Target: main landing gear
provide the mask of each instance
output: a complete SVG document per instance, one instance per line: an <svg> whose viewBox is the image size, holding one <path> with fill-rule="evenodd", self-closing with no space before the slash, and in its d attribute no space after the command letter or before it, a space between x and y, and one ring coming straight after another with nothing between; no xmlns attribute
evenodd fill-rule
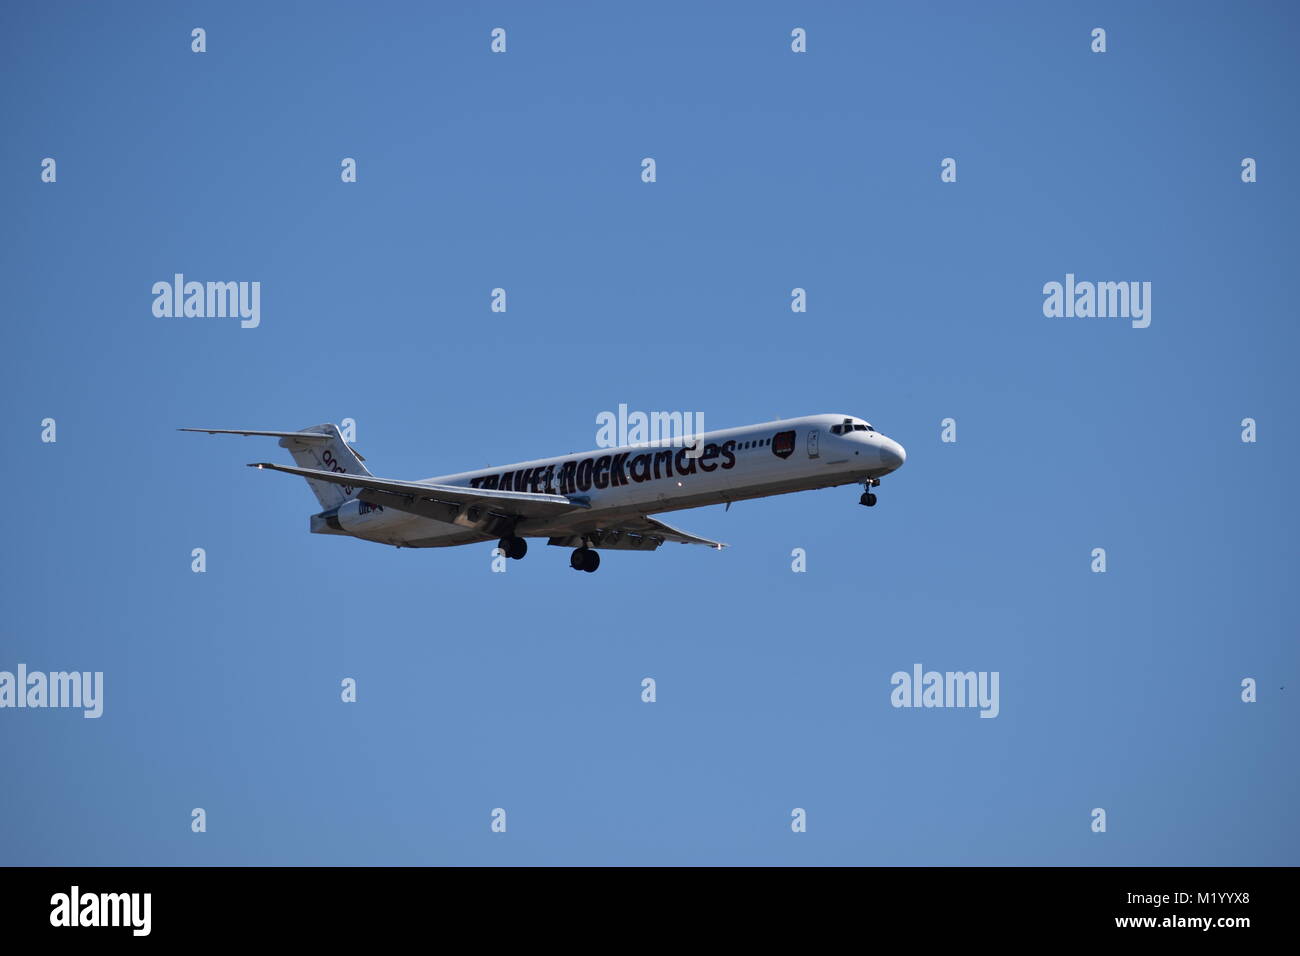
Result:
<svg viewBox="0 0 1300 956"><path fill-rule="evenodd" d="M570 564L573 569L590 573L596 571L600 563L600 558L597 551L584 544L572 552ZM506 557L517 560L523 558L527 552L527 543L524 538L512 535L504 537L498 542L498 548Z"/></svg>
<svg viewBox="0 0 1300 956"><path fill-rule="evenodd" d="M574 550L571 556L571 568L591 573L596 571L600 563L599 553L585 545Z"/></svg>
<svg viewBox="0 0 1300 956"><path fill-rule="evenodd" d="M511 536L509 537L503 537L499 542L498 547L506 557L517 560L523 558L527 552L527 542L523 537Z"/></svg>
<svg viewBox="0 0 1300 956"><path fill-rule="evenodd" d="M870 490L873 487L878 486L880 482L880 478L871 478L863 482L866 489L860 498L859 504L868 507L874 507L877 503L877 495Z"/></svg>

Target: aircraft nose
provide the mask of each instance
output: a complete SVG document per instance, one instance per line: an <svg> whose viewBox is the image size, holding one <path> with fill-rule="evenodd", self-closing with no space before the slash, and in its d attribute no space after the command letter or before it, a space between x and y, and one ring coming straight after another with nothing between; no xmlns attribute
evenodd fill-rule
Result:
<svg viewBox="0 0 1300 956"><path fill-rule="evenodd" d="M906 461L906 451L900 443L888 438L884 438L879 448L882 464L892 471L898 469Z"/></svg>

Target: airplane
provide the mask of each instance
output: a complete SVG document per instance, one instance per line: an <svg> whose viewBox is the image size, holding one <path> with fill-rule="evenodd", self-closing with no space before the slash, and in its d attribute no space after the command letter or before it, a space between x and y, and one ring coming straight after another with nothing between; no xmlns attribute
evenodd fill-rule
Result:
<svg viewBox="0 0 1300 956"><path fill-rule="evenodd" d="M878 503L873 488L905 462L905 448L862 419L844 415L820 414L716 431L673 442L633 444L414 481L375 478L333 423L293 431L259 431L184 427L179 431L275 437L296 461L296 467L263 462L248 465L304 477L324 510L310 517L311 533L344 535L398 547L418 548L456 546L497 539L501 555L516 560L527 554L527 538L546 538L549 545L572 547L571 568L590 573L599 568L599 550L653 551L668 541L723 549L725 544L683 532L650 516L656 514L806 490L858 483L865 487L859 503L869 507Z"/></svg>

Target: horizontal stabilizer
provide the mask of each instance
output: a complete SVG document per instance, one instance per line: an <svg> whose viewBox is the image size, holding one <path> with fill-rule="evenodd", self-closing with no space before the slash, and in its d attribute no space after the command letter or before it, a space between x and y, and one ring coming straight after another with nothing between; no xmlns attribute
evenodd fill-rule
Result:
<svg viewBox="0 0 1300 956"><path fill-rule="evenodd" d="M292 438L304 441L328 442L334 438L332 434L300 431L254 431L223 429L189 428L180 428L176 430L191 432L198 432L210 434L230 434L248 436L257 436L287 438Z"/></svg>
<svg viewBox="0 0 1300 956"><path fill-rule="evenodd" d="M277 437L279 446L287 450L299 466L310 469L322 469L334 474L366 476L370 474L364 463L364 457L346 441L337 425L326 423L292 431L195 428L181 428L180 431L260 437ZM337 483L308 477L307 484L324 510L336 508L354 496L352 490Z"/></svg>

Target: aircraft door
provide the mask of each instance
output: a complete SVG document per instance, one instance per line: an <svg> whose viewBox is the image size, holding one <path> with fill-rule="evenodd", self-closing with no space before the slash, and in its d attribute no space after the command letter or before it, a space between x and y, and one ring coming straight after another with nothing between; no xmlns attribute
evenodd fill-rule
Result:
<svg viewBox="0 0 1300 956"><path fill-rule="evenodd" d="M809 430L807 438L807 450L809 458L819 458L819 429L813 428Z"/></svg>

